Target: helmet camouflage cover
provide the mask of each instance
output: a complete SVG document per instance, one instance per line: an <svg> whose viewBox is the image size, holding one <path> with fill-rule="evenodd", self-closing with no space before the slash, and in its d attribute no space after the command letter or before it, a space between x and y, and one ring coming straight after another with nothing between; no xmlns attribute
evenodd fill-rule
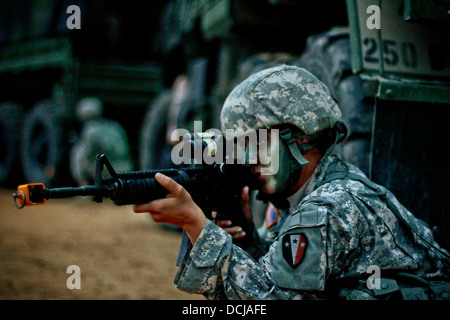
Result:
<svg viewBox="0 0 450 320"><path fill-rule="evenodd" d="M223 133L227 129L233 129L243 134L251 130L268 129L281 124L291 124L302 130L307 136L325 129L333 127L342 117L339 107L326 86L307 70L294 66L282 65L263 70L252 75L235 87L225 101L221 113L221 123Z"/></svg>

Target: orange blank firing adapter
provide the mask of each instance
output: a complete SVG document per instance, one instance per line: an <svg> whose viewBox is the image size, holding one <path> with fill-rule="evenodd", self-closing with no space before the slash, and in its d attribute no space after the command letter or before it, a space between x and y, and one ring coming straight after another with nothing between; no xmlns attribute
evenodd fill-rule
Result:
<svg viewBox="0 0 450 320"><path fill-rule="evenodd" d="M45 188L44 184L40 183L33 183L31 184L25 184L19 186L17 192L14 193L13 196L16 207L20 209L26 206L46 204L46 199L41 196L43 191Z"/></svg>

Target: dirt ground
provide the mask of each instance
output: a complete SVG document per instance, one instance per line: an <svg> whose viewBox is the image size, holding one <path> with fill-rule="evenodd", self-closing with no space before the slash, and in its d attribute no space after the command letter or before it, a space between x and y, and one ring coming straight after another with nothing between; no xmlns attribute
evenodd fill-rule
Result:
<svg viewBox="0 0 450 320"><path fill-rule="evenodd" d="M44 205L16 209L12 197L13 190L0 189L0 300L43 299L54 299L63 300L76 299L83 300L114 299L128 300L155 299L164 300L204 300L202 296L190 294L180 291L174 287L173 280L177 270L176 261L181 237L181 233L155 224L148 214L135 214L130 206L115 206L109 199L101 204L94 203L90 198L59 199L49 201ZM66 271L70 265L77 265L81 270L80 289L67 289L67 279L72 275Z"/></svg>

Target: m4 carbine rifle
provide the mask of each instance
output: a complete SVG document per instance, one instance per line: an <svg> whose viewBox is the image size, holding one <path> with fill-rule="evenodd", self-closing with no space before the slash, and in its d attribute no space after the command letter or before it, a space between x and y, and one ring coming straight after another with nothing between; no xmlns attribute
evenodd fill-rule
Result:
<svg viewBox="0 0 450 320"><path fill-rule="evenodd" d="M101 203L105 197L111 199L115 205L144 204L156 199L163 199L169 192L156 181L155 176L158 172L168 176L181 185L187 190L196 204L200 207L207 217L212 220L212 212L217 211L216 219L233 221L233 225L241 226L245 230L248 226L248 222L242 213L241 204L242 190L245 186L249 186L250 190L256 189L256 181L251 168L242 164L215 163L211 164L196 164L178 169L163 169L117 173L103 153L96 156L94 185L77 187L47 188L41 183L36 183L20 185L13 196L17 208L42 204L50 199L80 196L93 196L93 201ZM108 171L110 178L103 179L104 166Z"/></svg>

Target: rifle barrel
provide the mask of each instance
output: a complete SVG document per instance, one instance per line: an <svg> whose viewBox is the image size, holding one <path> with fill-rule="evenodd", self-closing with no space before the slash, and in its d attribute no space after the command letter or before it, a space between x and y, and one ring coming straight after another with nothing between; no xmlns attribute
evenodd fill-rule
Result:
<svg viewBox="0 0 450 320"><path fill-rule="evenodd" d="M74 187L52 188L45 189L47 194L46 193L46 197L47 199L56 198L64 198L76 196L94 196L99 192L99 188L97 186L93 185L92 186Z"/></svg>

